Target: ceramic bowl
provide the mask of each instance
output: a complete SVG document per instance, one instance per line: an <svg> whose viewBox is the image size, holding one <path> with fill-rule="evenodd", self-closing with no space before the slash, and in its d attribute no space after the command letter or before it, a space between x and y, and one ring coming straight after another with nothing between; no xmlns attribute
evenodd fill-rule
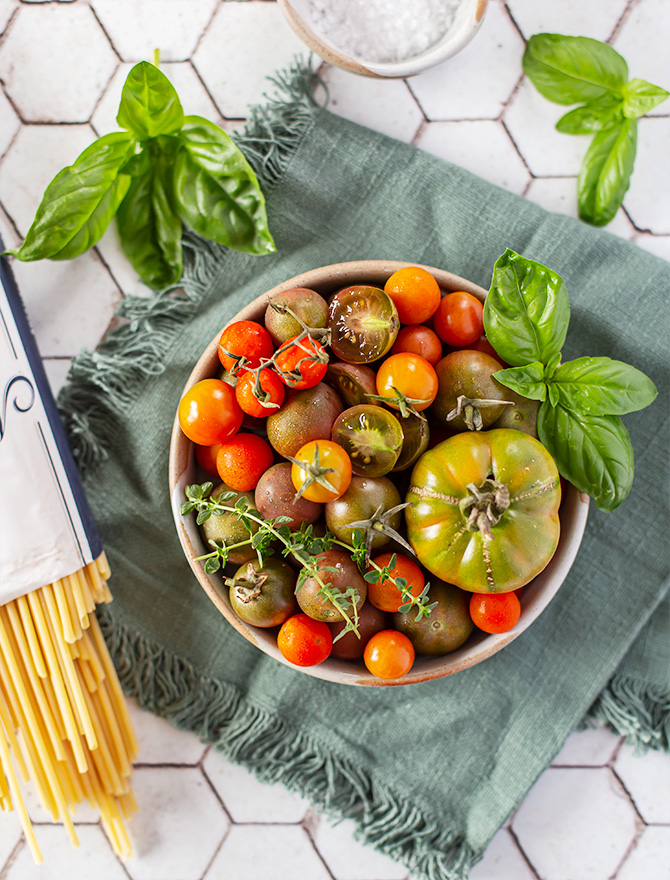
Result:
<svg viewBox="0 0 670 880"><path fill-rule="evenodd" d="M463 647L449 654L437 657L418 656L410 673L399 680L382 680L371 675L362 664L330 659L319 665L299 669L305 674L343 684L378 687L423 682L455 673L484 661L518 637L543 611L561 586L576 556L586 524L589 502L588 497L569 485L561 509L561 534L557 551L548 565L524 590L520 620L511 631L498 635L486 635L475 630ZM170 442L169 483L172 511L183 550L197 579L217 609L242 636L270 656L294 669L281 655L276 645L276 630L265 630L248 626L234 614L220 574L208 575L196 558L206 551L193 515L183 517L180 512L185 486L198 481L192 444L181 431L176 416ZM383 287L389 276L408 263L389 261L356 261L317 268L290 279L257 297L230 321L254 320L262 323L269 297L294 287L305 287L318 290L325 298L340 289L355 284L370 284ZM187 381L184 392L199 380L217 375L220 369L217 351L220 330L200 357ZM466 290L484 301L486 291L471 282L440 269L424 267L434 275L443 291Z"/></svg>
<svg viewBox="0 0 670 880"><path fill-rule="evenodd" d="M309 48L326 61L354 73L383 78L402 78L414 75L442 63L466 46L481 26L487 6L488 0L462 0L452 25L438 42L420 54L398 62L378 62L350 56L341 51L324 35L314 30L310 14L309 0L277 0L290 26Z"/></svg>

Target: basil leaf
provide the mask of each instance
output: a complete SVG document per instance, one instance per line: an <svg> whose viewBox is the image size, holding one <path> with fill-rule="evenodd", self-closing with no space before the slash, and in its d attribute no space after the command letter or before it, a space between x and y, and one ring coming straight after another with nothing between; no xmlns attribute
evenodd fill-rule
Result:
<svg viewBox="0 0 670 880"><path fill-rule="evenodd" d="M611 46L594 39L545 33L532 36L528 42L523 57L523 70L540 93L553 102L566 105L585 102L598 98L608 91L619 91L628 80L628 70L626 62Z"/></svg>
<svg viewBox="0 0 670 880"><path fill-rule="evenodd" d="M229 136L217 126L201 117L187 116L180 134L182 146L177 155L174 171L174 191L177 210L184 224L202 236L238 251L255 254L265 254L277 250L268 228L264 197L252 168Z"/></svg>
<svg viewBox="0 0 670 880"><path fill-rule="evenodd" d="M172 204L171 181L171 166L175 150L173 145L152 143L151 163L144 173L133 177L128 192L117 213L117 223L124 252L142 280L154 289L161 289L176 283L181 276L183 269L182 244L182 226Z"/></svg>
<svg viewBox="0 0 670 880"><path fill-rule="evenodd" d="M568 112L556 124L556 129L561 133L577 135L589 134L614 126L623 119L623 96L611 92L607 92L599 98Z"/></svg>
<svg viewBox="0 0 670 880"><path fill-rule="evenodd" d="M633 169L637 144L637 120L625 119L613 128L599 132L595 135L582 163L578 179L578 205L580 218L594 225L605 225L612 220L620 206L630 183L630 177Z"/></svg>
<svg viewBox="0 0 670 880"><path fill-rule="evenodd" d="M587 417L546 401L540 406L537 423L538 437L553 457L561 474L580 490L590 495L600 509L610 512L620 505L628 494L632 485L634 465L632 447L628 433L620 418L614 415Z"/></svg>
<svg viewBox="0 0 670 880"><path fill-rule="evenodd" d="M116 120L119 126L130 131L140 139L144 140L164 134L171 134L180 130L184 119L183 109L176 91L166 76L154 65L143 60L130 70L123 87L119 110Z"/></svg>
<svg viewBox="0 0 670 880"><path fill-rule="evenodd" d="M644 373L625 363L605 357L583 357L562 364L557 370L551 383L558 389L558 400L561 405L569 409L578 410L588 416L620 415L639 410L651 404L657 395L657 390L654 384Z"/></svg>
<svg viewBox="0 0 670 880"><path fill-rule="evenodd" d="M567 333L570 311L567 292L562 278L552 270L509 249L495 263L490 291L484 305L484 326L487 337L502 359L512 366L524 366L538 361L545 364L561 350Z"/></svg>
<svg viewBox="0 0 670 880"><path fill-rule="evenodd" d="M668 98L669 94L665 89L651 84L639 78L634 78L623 88L624 98L623 112L626 117L635 118L642 116L657 106Z"/></svg>
<svg viewBox="0 0 670 880"><path fill-rule="evenodd" d="M494 378L501 384L524 397L540 401L545 400L547 389L544 380L544 365L538 361L526 366L509 368L494 373Z"/></svg>
<svg viewBox="0 0 670 880"><path fill-rule="evenodd" d="M32 224L21 247L12 253L23 262L47 258L62 259L78 256L96 243L105 232L128 188L131 178L120 172L136 148L136 141L127 132L116 132L100 138L82 152L73 164L61 170L47 187Z"/></svg>

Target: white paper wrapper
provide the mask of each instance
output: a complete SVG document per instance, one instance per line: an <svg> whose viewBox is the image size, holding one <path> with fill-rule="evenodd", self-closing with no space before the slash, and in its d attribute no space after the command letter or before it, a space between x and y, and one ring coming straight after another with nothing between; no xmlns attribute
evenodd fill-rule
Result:
<svg viewBox="0 0 670 880"><path fill-rule="evenodd" d="M98 556L102 548L46 377L14 280L6 260L0 260L0 605L78 570Z"/></svg>

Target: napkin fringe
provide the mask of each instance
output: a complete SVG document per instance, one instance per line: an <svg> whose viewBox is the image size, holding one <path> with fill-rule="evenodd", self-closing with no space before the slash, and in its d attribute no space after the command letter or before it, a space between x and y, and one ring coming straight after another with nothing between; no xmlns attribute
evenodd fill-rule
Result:
<svg viewBox="0 0 670 880"><path fill-rule="evenodd" d="M199 674L190 662L113 620L106 610L100 609L99 619L124 691L137 699L141 707L165 718L178 728L195 733L203 742L211 744L236 763L242 764L265 782L280 782L290 789L306 797L325 814L337 819L351 818L357 823L357 838L406 865L414 877L424 880L466 880L476 856L460 834L453 831L445 831L408 798L403 797L347 759L305 734L298 734L278 717L246 701L234 686Z"/></svg>
<svg viewBox="0 0 670 880"><path fill-rule="evenodd" d="M147 378L163 373L166 357L183 323L195 313L220 268L225 248L185 230L183 238L185 269L179 284L151 296L126 296L115 314L115 325L95 352L84 350L73 362L66 384L59 394L58 403L74 457L84 478L94 466L107 459L106 438L114 437L122 427L118 416L126 410L138 396ZM262 188L266 191L279 181L295 151L312 124L318 105L313 96L318 80L307 61L299 59L272 79L277 92L263 105L252 108L245 131L237 140L257 175Z"/></svg>
<svg viewBox="0 0 670 880"><path fill-rule="evenodd" d="M615 732L626 737L627 743L633 746L637 753L643 753L650 749L670 751L670 689L644 682L623 674L617 674L612 678L591 707L585 719L586 724L599 722L610 726Z"/></svg>

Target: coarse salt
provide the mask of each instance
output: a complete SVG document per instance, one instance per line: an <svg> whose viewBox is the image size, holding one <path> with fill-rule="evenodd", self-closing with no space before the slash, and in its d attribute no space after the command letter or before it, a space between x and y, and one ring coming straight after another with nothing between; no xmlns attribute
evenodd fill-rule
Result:
<svg viewBox="0 0 670 880"><path fill-rule="evenodd" d="M398 62L419 55L437 43L447 33L463 0L309 0L310 15L314 29L341 51L358 59L377 62Z"/></svg>

